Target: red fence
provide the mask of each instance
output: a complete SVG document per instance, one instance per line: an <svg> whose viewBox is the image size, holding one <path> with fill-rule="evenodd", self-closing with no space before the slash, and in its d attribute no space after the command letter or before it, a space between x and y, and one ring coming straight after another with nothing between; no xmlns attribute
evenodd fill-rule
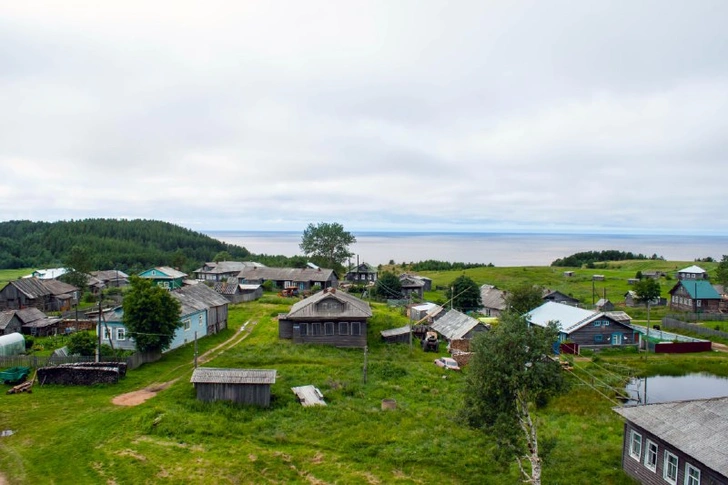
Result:
<svg viewBox="0 0 728 485"><path fill-rule="evenodd" d="M700 342L660 342L655 344L654 349L654 353L683 353L706 352L712 350L712 345L710 341L704 341Z"/></svg>

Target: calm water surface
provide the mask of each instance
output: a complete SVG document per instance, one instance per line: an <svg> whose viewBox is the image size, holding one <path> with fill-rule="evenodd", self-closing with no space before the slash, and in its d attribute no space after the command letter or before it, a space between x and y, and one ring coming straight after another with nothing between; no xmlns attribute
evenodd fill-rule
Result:
<svg viewBox="0 0 728 485"><path fill-rule="evenodd" d="M490 264L498 266L548 266L555 260L582 251L620 250L649 255L656 254L672 261L689 261L710 256L717 260L724 254L728 254L728 236L608 235L476 233L416 233L362 232L354 234L358 241L350 247L355 255L351 262L358 260L374 265L386 264L391 260L398 264L428 260ZM205 234L222 241L245 247L254 254L260 254L292 256L301 254L299 247L302 232L209 231Z"/></svg>
<svg viewBox="0 0 728 485"><path fill-rule="evenodd" d="M647 403L659 403L663 402L710 398L728 396L728 378L718 377L711 374L699 373L682 376L656 376L631 380L625 389L631 398L626 404L645 404L645 396Z"/></svg>

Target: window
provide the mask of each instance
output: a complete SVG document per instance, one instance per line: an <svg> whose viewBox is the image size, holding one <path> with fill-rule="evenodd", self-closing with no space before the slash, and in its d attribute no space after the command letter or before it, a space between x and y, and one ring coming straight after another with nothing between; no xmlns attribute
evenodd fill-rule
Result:
<svg viewBox="0 0 728 485"><path fill-rule="evenodd" d="M644 463L645 467L649 469L654 472L656 471L657 463L658 452L658 448L657 444L649 440L647 440Z"/></svg>
<svg viewBox="0 0 728 485"><path fill-rule="evenodd" d="M609 326L610 324L611 323L607 320L606 319L603 323L604 326Z"/></svg>
<svg viewBox="0 0 728 485"><path fill-rule="evenodd" d="M111 338L111 331L110 329L105 327L104 330L104 340L110 340Z"/></svg>
<svg viewBox="0 0 728 485"><path fill-rule="evenodd" d="M685 482L684 480L685 485L700 485L700 477L701 473L699 469L695 467L688 463L686 463L685 478Z"/></svg>
<svg viewBox="0 0 728 485"><path fill-rule="evenodd" d="M602 343L603 340L603 336L601 335L595 335L594 338L594 342L597 343Z"/></svg>
<svg viewBox="0 0 728 485"><path fill-rule="evenodd" d="M632 430L630 434L630 442L629 455L635 459L639 461L641 457L642 440L642 436L638 433L636 431Z"/></svg>
<svg viewBox="0 0 728 485"><path fill-rule="evenodd" d="M201 313L198 317L198 325L201 326L203 325L203 316Z"/></svg>
<svg viewBox="0 0 728 485"><path fill-rule="evenodd" d="M701 307L701 300L699 299L696 300L696 305L697 307Z"/></svg>
<svg viewBox="0 0 728 485"><path fill-rule="evenodd" d="M664 455L663 472L663 478L668 482L674 485L677 481L678 473L678 460L677 456L673 454L666 450Z"/></svg>
<svg viewBox="0 0 728 485"><path fill-rule="evenodd" d="M339 335L349 335L349 322L339 322Z"/></svg>
<svg viewBox="0 0 728 485"><path fill-rule="evenodd" d="M125 329L123 328L117 328L116 331L116 340L121 341L125 340Z"/></svg>
<svg viewBox="0 0 728 485"><path fill-rule="evenodd" d="M190 319L185 319L183 323L184 323L184 330L189 330L191 326L191 322Z"/></svg>
<svg viewBox="0 0 728 485"><path fill-rule="evenodd" d="M303 323L299 324L295 324L293 328L295 332L296 327L297 328L299 329L300 333L301 336L305 336L307 333L307 324Z"/></svg>
<svg viewBox="0 0 728 485"><path fill-rule="evenodd" d="M324 325L325 336L330 336L334 335L334 323L332 322L325 322Z"/></svg>
<svg viewBox="0 0 728 485"><path fill-rule="evenodd" d="M360 322L351 322L351 335L355 335L357 336L361 335L361 326Z"/></svg>
<svg viewBox="0 0 728 485"><path fill-rule="evenodd" d="M593 322L593 326L601 326L601 320L597 320Z"/></svg>
<svg viewBox="0 0 728 485"><path fill-rule="evenodd" d="M315 336L320 336L321 334L321 323L315 323L311 324L311 330L310 335Z"/></svg>

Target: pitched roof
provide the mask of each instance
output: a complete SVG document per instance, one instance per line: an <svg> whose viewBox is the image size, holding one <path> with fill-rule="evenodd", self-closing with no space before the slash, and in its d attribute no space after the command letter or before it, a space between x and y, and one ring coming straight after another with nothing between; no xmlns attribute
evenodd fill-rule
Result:
<svg viewBox="0 0 728 485"><path fill-rule="evenodd" d="M150 278L154 277L158 279L165 276L172 279L184 278L188 275L173 268L165 266L158 266L160 267L155 267L140 273L139 277ZM162 274L150 274L154 271Z"/></svg>
<svg viewBox="0 0 728 485"><path fill-rule="evenodd" d="M42 311L37 308L32 307L16 310L16 314L22 323L24 325L29 324L36 321L45 319L48 317Z"/></svg>
<svg viewBox="0 0 728 485"><path fill-rule="evenodd" d="M410 333L410 325L405 326L391 329L381 330L380 333L383 338L399 336L400 335L405 335Z"/></svg>
<svg viewBox="0 0 728 485"><path fill-rule="evenodd" d="M466 334L479 325L486 326L484 323L474 318L462 313L457 310L452 309L439 319L430 325L431 328L442 335L449 340L458 339L463 338Z"/></svg>
<svg viewBox="0 0 728 485"><path fill-rule="evenodd" d="M260 369L242 369L220 368L199 367L194 370L190 380L191 383L209 383L232 384L274 384L276 379L276 370Z"/></svg>
<svg viewBox="0 0 728 485"><path fill-rule="evenodd" d="M349 269L347 273L377 273L378 271L375 267L367 263L362 263L357 266L355 266Z"/></svg>
<svg viewBox="0 0 728 485"><path fill-rule="evenodd" d="M238 273L246 268L259 267L266 267L260 263L252 262L224 261L218 262L206 262L204 266L194 271L196 273L224 274L225 273Z"/></svg>
<svg viewBox="0 0 728 485"><path fill-rule="evenodd" d="M696 265L693 265L682 269L677 272L680 273L684 273L703 274L707 272L702 268Z"/></svg>
<svg viewBox="0 0 728 485"><path fill-rule="evenodd" d="M721 297L717 290L714 288L708 280L691 280L680 280L670 291L671 294L680 286L684 287L692 299L720 299Z"/></svg>
<svg viewBox="0 0 728 485"><path fill-rule="evenodd" d="M21 278L23 279L12 280L7 284L13 286L20 292L30 299L35 299L50 295L50 290L45 286L44 282L36 278Z"/></svg>
<svg viewBox="0 0 728 485"><path fill-rule="evenodd" d="M629 421L644 429L724 476L728 476L728 450L725 446L725 441L728 434L728 396L717 398L673 402L614 408L612 409Z"/></svg>
<svg viewBox="0 0 728 485"><path fill-rule="evenodd" d="M16 314L14 310L6 310L8 311L4 311L0 312L0 330L5 330L7 326L12 320L15 316Z"/></svg>
<svg viewBox="0 0 728 485"><path fill-rule="evenodd" d="M69 269L61 267L59 268L52 268L35 270L32 274L25 277L36 277L44 280L51 279L55 279L67 273Z"/></svg>
<svg viewBox="0 0 728 485"><path fill-rule="evenodd" d="M52 295L57 296L69 295L75 292L79 291L77 287L57 280L45 280L41 283L43 283Z"/></svg>
<svg viewBox="0 0 728 485"><path fill-rule="evenodd" d="M181 305L181 313L183 316L213 307L228 305L230 302L214 290L203 284L188 286L172 291L171 295L177 299Z"/></svg>
<svg viewBox="0 0 728 485"><path fill-rule="evenodd" d="M348 293L332 289L329 289L318 292L303 300L296 302L291 308L286 318L317 318L328 316L346 318L370 318L372 315L372 311L368 303ZM341 311L325 311L320 308L318 304L326 299L332 299L340 302L343 308Z"/></svg>
<svg viewBox="0 0 728 485"><path fill-rule="evenodd" d="M325 282L332 278L336 278L334 271L331 269L318 268L320 269L306 268L280 268L258 267L244 268L237 277L249 280L271 280L276 281L311 282Z"/></svg>
<svg viewBox="0 0 728 485"><path fill-rule="evenodd" d="M546 328L551 321L557 322L560 331L568 334L601 317L605 313L587 310L561 303L549 301L525 314L529 323Z"/></svg>
<svg viewBox="0 0 728 485"><path fill-rule="evenodd" d="M101 270L99 271L92 271L91 275L105 282L113 280L128 279L130 276L122 271L116 270Z"/></svg>
<svg viewBox="0 0 728 485"><path fill-rule="evenodd" d="M506 306L505 300L506 292L497 288L492 285L485 284L480 287L480 291L482 306L483 308L487 308L499 310L505 310Z"/></svg>

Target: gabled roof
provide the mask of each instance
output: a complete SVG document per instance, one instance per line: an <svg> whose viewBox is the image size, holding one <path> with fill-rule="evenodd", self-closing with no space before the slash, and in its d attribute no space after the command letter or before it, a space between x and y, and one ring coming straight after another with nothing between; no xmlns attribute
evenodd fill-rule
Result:
<svg viewBox="0 0 728 485"><path fill-rule="evenodd" d="M687 273L698 274L702 274L706 273L706 271L700 267L696 265L693 265L682 269L677 272L680 273Z"/></svg>
<svg viewBox="0 0 728 485"><path fill-rule="evenodd" d="M728 477L728 449L725 445L728 434L728 396L717 398L672 402L613 408L613 410L629 421L642 428L720 474Z"/></svg>
<svg viewBox="0 0 728 485"><path fill-rule="evenodd" d="M348 273L377 273L378 271L376 268L371 265L367 263L362 263L357 266L355 266L348 270Z"/></svg>
<svg viewBox="0 0 728 485"><path fill-rule="evenodd" d="M409 288L419 288L425 286L425 281L421 278L416 277L411 275L405 275L407 274L399 276L401 286Z"/></svg>
<svg viewBox="0 0 728 485"><path fill-rule="evenodd" d="M43 320L48 317L39 309L34 307L29 308L22 309L20 310L16 310L16 314L23 325L29 324L39 320Z"/></svg>
<svg viewBox="0 0 728 485"><path fill-rule="evenodd" d="M406 326L390 329L380 331L381 336L384 338L392 337L409 334L411 330L409 325Z"/></svg>
<svg viewBox="0 0 728 485"><path fill-rule="evenodd" d="M185 278L188 275L173 268L165 266L160 266L146 270L139 274L140 277L145 278L164 279L165 277L171 279Z"/></svg>
<svg viewBox="0 0 728 485"><path fill-rule="evenodd" d="M542 299L548 301L552 301L557 299L561 301L568 301L573 302L578 304L579 300L575 298L557 290L552 290L545 288L543 292L543 296Z"/></svg>
<svg viewBox="0 0 728 485"><path fill-rule="evenodd" d="M248 280L266 280L281 281L304 282L325 282L331 279L336 279L336 275L332 269L327 269L321 268L317 269L309 268L280 268L258 267L244 268L237 277Z"/></svg>
<svg viewBox="0 0 728 485"><path fill-rule="evenodd" d="M188 286L172 291L171 295L177 299L181 305L181 315L184 316L214 307L228 305L230 302L214 290L203 284Z"/></svg>
<svg viewBox="0 0 728 485"><path fill-rule="evenodd" d="M549 301L526 314L527 321L532 324L542 327L547 327L550 321L557 322L560 331L568 334L603 316L605 313L587 310L561 303L553 302Z"/></svg>
<svg viewBox="0 0 728 485"><path fill-rule="evenodd" d="M328 289L319 292L303 300L299 301L292 306L285 318L317 318L329 316L339 318L370 318L372 315L372 311L368 303L348 293L332 289ZM323 312L318 307L318 303L328 299L332 299L341 303L343 308L342 311L330 312Z"/></svg>
<svg viewBox="0 0 728 485"><path fill-rule="evenodd" d="M691 280L680 280L669 292L671 295L680 286L684 287L692 299L720 299L721 297L717 290L713 287L709 281L700 279L696 280L689 279Z"/></svg>
<svg viewBox="0 0 728 485"><path fill-rule="evenodd" d="M198 367L194 370L190 380L191 383L208 383L231 384L274 384L276 379L276 370L260 369L243 369L221 368Z"/></svg>
<svg viewBox="0 0 728 485"><path fill-rule="evenodd" d="M130 276L122 271L114 270L102 270L98 271L92 271L91 275L97 278L102 281L106 282L114 280L124 279L128 279Z"/></svg>
<svg viewBox="0 0 728 485"><path fill-rule="evenodd" d="M16 288L16 290L23 294L30 299L35 299L51 295L50 290L45 286L44 282L36 278L23 278L11 281L5 286L12 286Z"/></svg>
<svg viewBox="0 0 728 485"><path fill-rule="evenodd" d="M246 268L259 267L266 267L260 263L252 262L224 261L219 262L206 262L204 266L194 271L196 273L222 274L229 273L238 273Z"/></svg>
<svg viewBox="0 0 728 485"><path fill-rule="evenodd" d="M52 295L57 297L60 296L69 296L74 293L78 291L78 288L70 284L65 283L57 280L44 280L43 283Z"/></svg>
<svg viewBox="0 0 728 485"><path fill-rule="evenodd" d="M55 279L67 273L68 269L62 267L58 268L52 268L35 270L31 275L25 276L25 278L34 277L44 280L51 279Z"/></svg>
<svg viewBox="0 0 728 485"><path fill-rule="evenodd" d="M487 327L484 323L474 318L462 313L457 310L452 309L439 319L430 325L433 330L439 333L449 340L455 340L463 338L466 334L479 325Z"/></svg>
<svg viewBox="0 0 728 485"><path fill-rule="evenodd" d="M13 310L6 310L8 311L4 311L0 312L0 330L5 330L7 326L13 319L16 315L15 311Z"/></svg>
<svg viewBox="0 0 728 485"><path fill-rule="evenodd" d="M500 310L506 310L506 305L505 300L506 292L497 288L493 285L484 284L480 288L482 307L485 308Z"/></svg>

